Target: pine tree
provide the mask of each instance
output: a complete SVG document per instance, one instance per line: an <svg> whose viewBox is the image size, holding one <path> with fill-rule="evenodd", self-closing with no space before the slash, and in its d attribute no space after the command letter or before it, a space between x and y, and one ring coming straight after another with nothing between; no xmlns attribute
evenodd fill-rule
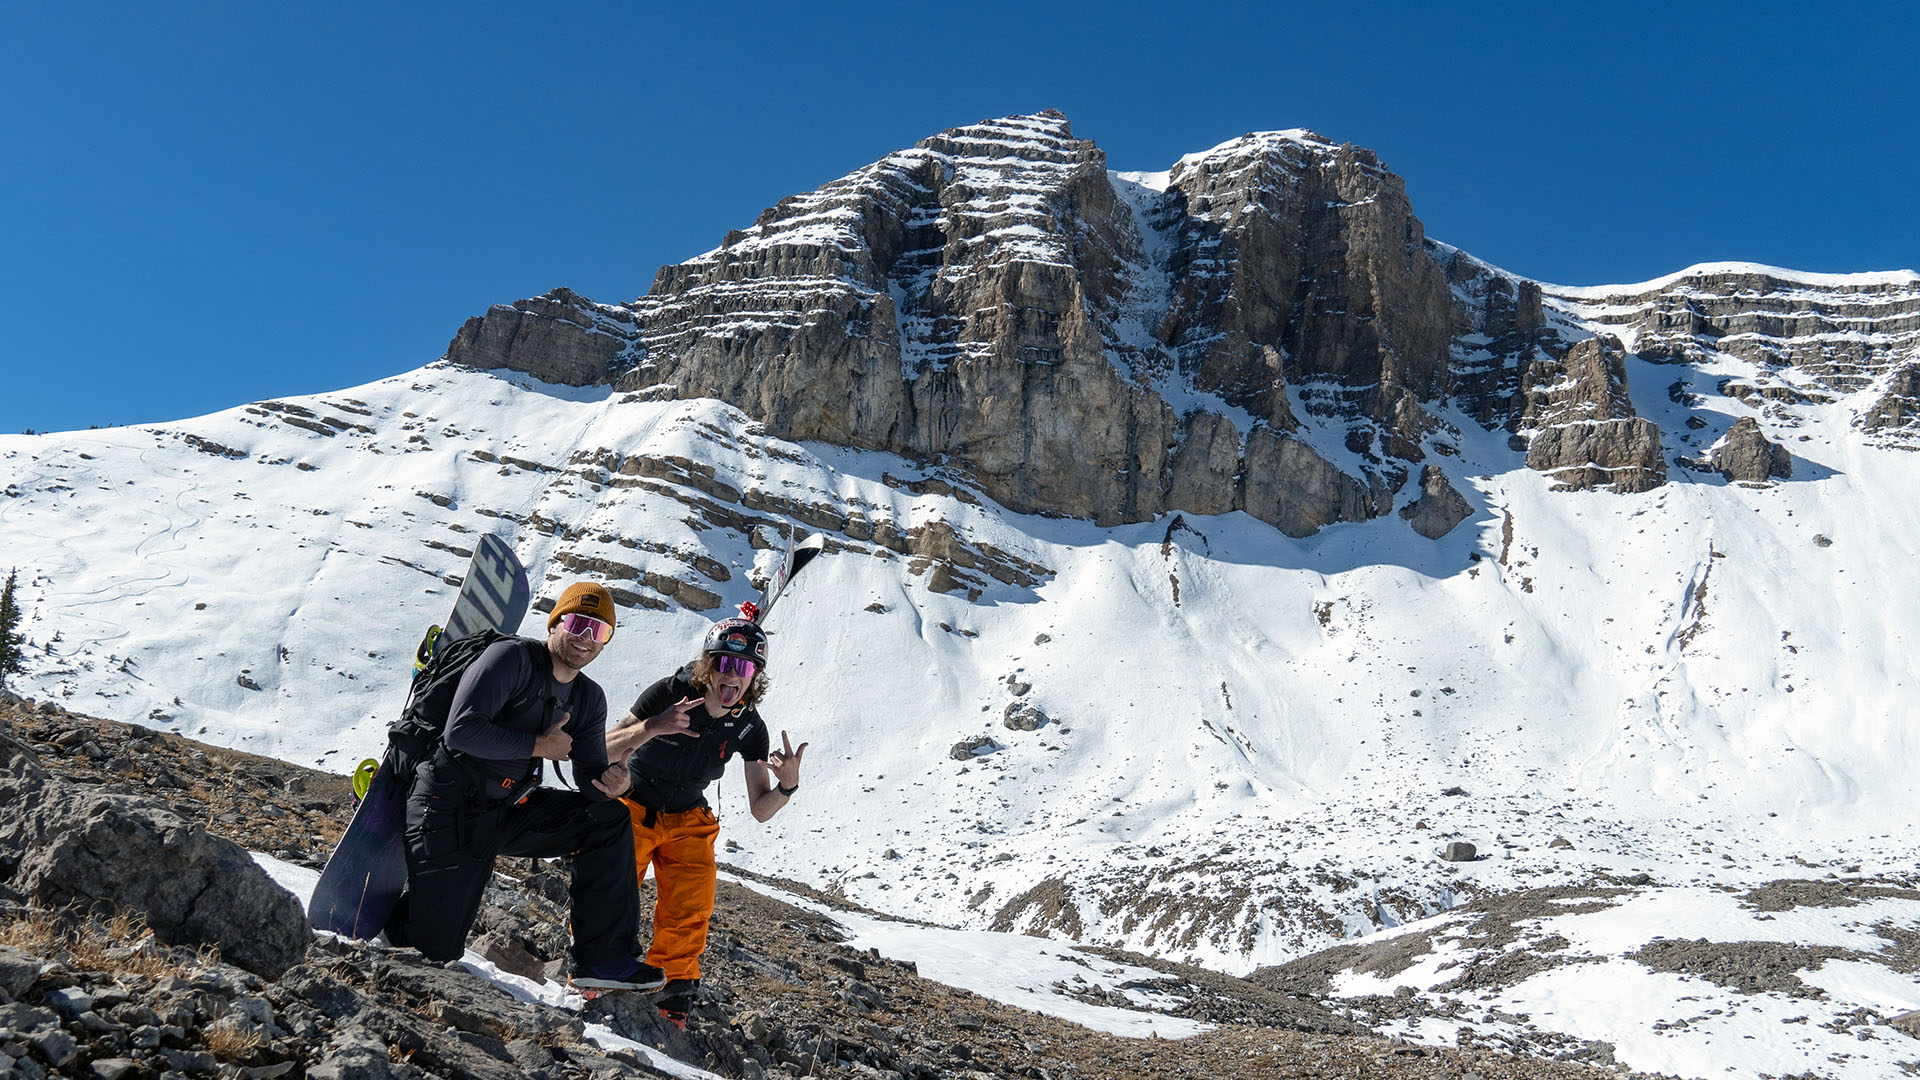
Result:
<svg viewBox="0 0 1920 1080"><path fill-rule="evenodd" d="M16 630L23 614L16 601L17 569L11 570L3 589L0 589L0 689L4 689L7 678L21 669L23 637Z"/></svg>

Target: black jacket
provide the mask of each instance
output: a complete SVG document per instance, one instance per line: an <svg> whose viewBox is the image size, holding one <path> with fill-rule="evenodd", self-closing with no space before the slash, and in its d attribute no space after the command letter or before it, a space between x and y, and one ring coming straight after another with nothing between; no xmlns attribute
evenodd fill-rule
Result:
<svg viewBox="0 0 1920 1080"><path fill-rule="evenodd" d="M569 758L577 785L588 798L601 801L607 797L591 784L607 767L605 748L606 697L603 690L582 672L568 684L555 684L546 649L542 643L513 640L494 643L466 669L455 692L444 735L445 745L469 768L487 798L516 797L539 776L532 755L535 739L564 713L572 713L565 730L574 738ZM545 689L517 710L507 706L536 679Z"/></svg>
<svg viewBox="0 0 1920 1080"><path fill-rule="evenodd" d="M742 705L719 717L711 716L704 704L689 710L690 731L683 734L655 737L634 750L627 762L633 782L628 799L656 810L675 813L707 805L704 789L723 775L726 764L735 752L748 761L766 761L771 746L766 726L756 710ZM642 690L631 709L633 715L643 721L690 697L703 696L687 681L688 671L684 669Z"/></svg>

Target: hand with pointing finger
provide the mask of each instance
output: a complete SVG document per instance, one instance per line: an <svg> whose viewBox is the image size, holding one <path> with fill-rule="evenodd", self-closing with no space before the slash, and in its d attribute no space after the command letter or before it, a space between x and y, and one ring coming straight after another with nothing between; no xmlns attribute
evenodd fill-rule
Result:
<svg viewBox="0 0 1920 1080"><path fill-rule="evenodd" d="M703 699L699 697L687 697L645 721L644 725L648 739L662 736L684 734L690 730L690 711L701 704Z"/></svg>
<svg viewBox="0 0 1920 1080"><path fill-rule="evenodd" d="M623 760L641 746L657 737L686 734L691 731L690 711L702 703L702 698L689 697L644 720L630 710L620 724L608 730L606 737L606 752L610 760Z"/></svg>

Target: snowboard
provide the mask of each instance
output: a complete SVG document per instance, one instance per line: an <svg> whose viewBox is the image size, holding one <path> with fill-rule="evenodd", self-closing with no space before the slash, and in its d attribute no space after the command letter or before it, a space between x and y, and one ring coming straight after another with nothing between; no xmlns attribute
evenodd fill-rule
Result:
<svg viewBox="0 0 1920 1080"><path fill-rule="evenodd" d="M307 909L312 927L361 940L380 933L404 889L407 877L404 836L407 794L384 758L367 785L350 822L324 867ZM505 539L487 534L479 539L446 626L430 628L416 657L416 672L442 645L484 628L513 632L525 617L532 596L526 572Z"/></svg>

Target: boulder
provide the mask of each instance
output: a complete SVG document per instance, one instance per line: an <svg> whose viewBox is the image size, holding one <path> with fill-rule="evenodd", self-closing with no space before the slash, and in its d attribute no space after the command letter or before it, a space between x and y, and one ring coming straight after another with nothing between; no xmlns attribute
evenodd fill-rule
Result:
<svg viewBox="0 0 1920 1080"><path fill-rule="evenodd" d="M1003 714L1003 726L1010 730L1035 731L1051 722L1047 714L1032 704L1019 702L1013 702L1006 707Z"/></svg>
<svg viewBox="0 0 1920 1080"><path fill-rule="evenodd" d="M333 1039L322 1053L319 1062L307 1070L308 1080L389 1080L393 1075L388 1048L383 1040L365 1030L353 1029L344 1031Z"/></svg>
<svg viewBox="0 0 1920 1080"><path fill-rule="evenodd" d="M1738 419L1727 433L1709 451L1709 460L1714 470L1733 482L1764 483L1774 478L1791 477L1792 461L1790 452L1783 446L1769 440L1762 432L1756 420L1751 416Z"/></svg>
<svg viewBox="0 0 1920 1080"><path fill-rule="evenodd" d="M44 905L89 907L101 901L141 913L158 940L169 944L216 945L228 961L272 979L301 960L312 935L300 901L272 880L243 848L146 799L102 792L54 778L17 747L0 742L0 853L0 883Z"/></svg>
<svg viewBox="0 0 1920 1080"><path fill-rule="evenodd" d="M1435 466L1423 466L1421 477L1421 497L1401 509L1400 514L1417 533L1429 539L1439 539L1472 514L1472 508L1466 500L1451 484L1442 470Z"/></svg>
<svg viewBox="0 0 1920 1080"><path fill-rule="evenodd" d="M0 1005L16 999L32 985L38 975L39 961L29 954L10 946L0 945Z"/></svg>
<svg viewBox="0 0 1920 1080"><path fill-rule="evenodd" d="M950 749L949 758L958 761L969 761L1001 749L992 737L983 735L954 744Z"/></svg>

